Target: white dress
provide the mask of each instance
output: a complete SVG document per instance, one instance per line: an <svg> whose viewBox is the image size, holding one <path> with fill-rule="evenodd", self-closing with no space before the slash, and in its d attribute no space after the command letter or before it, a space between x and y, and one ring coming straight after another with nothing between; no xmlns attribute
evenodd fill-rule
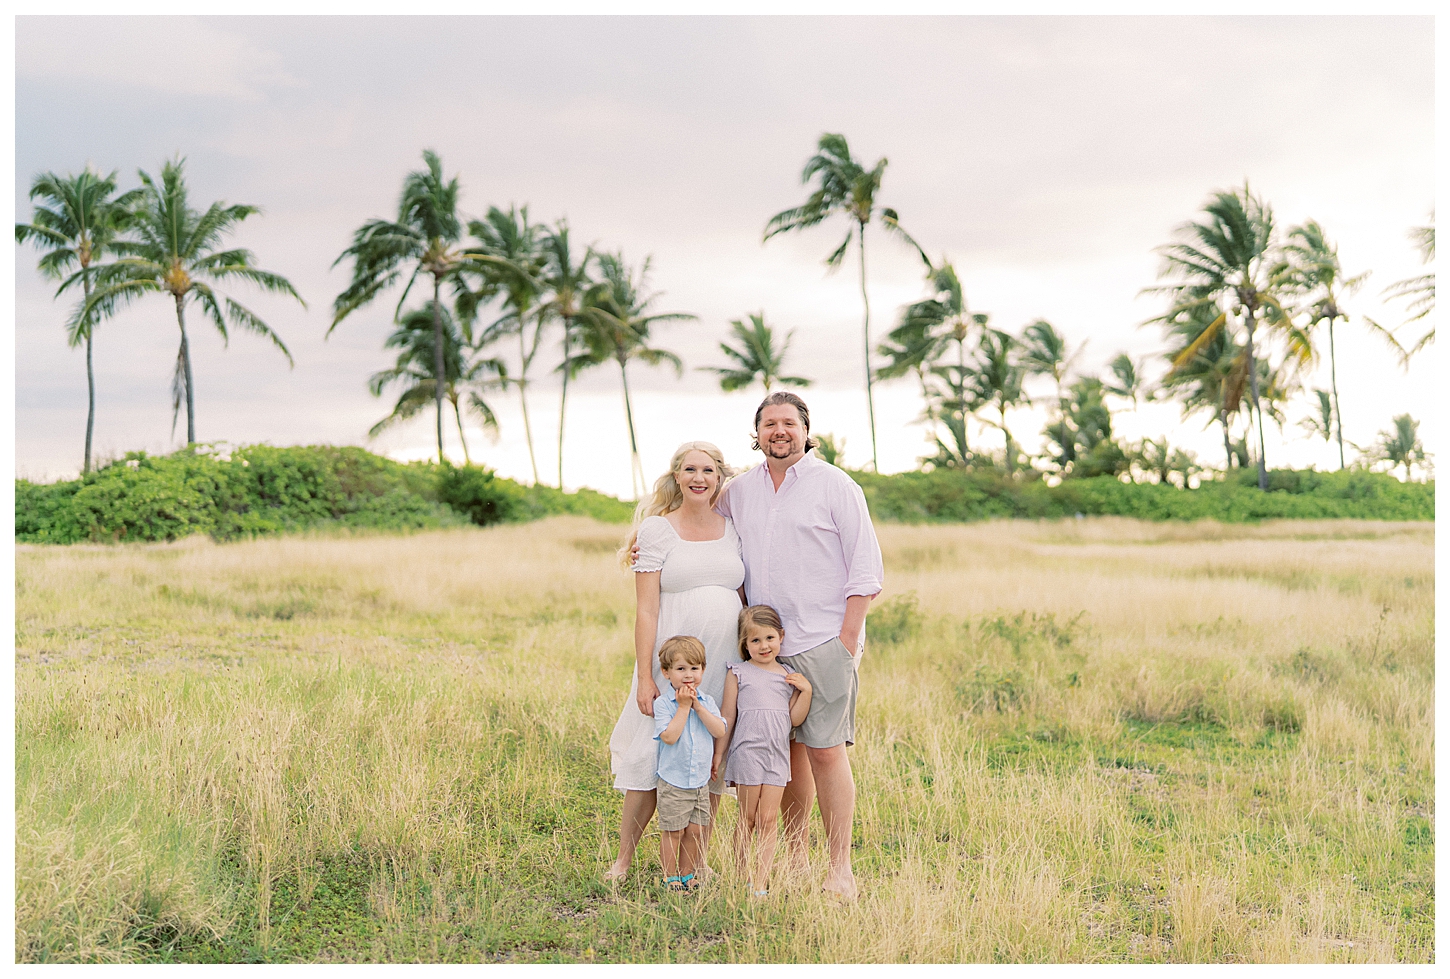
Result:
<svg viewBox="0 0 1450 979"><path fill-rule="evenodd" d="M689 635L700 639L706 648L707 660L700 690L721 702L728 665L739 662L737 625L741 604L737 589L743 584L744 571L739 542L733 524L727 517L722 537L712 541L684 541L662 515L642 520L638 532L639 551L633 568L637 572L660 571L660 603L657 630L652 653L652 672L657 689L668 689L658 663L658 650L663 641L675 635ZM615 776L614 787L620 791L656 789L656 748L654 716L640 713L636 703L638 680L635 673L623 710L610 738L611 768ZM723 781L717 780L710 788L717 793L723 791Z"/></svg>

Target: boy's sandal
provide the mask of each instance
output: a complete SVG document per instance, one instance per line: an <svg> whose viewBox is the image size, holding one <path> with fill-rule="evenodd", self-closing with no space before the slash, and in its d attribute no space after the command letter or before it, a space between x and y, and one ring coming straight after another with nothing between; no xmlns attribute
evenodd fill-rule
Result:
<svg viewBox="0 0 1450 979"><path fill-rule="evenodd" d="M668 876L664 878L663 882L667 891L679 893L687 890L686 886L683 880L680 876Z"/></svg>
<svg viewBox="0 0 1450 979"><path fill-rule="evenodd" d="M700 883L696 878L695 872L687 875L682 875L678 880L685 890L692 892L697 890Z"/></svg>
<svg viewBox="0 0 1450 979"><path fill-rule="evenodd" d="M756 899L763 899L768 897L768 889L752 890L752 897Z"/></svg>

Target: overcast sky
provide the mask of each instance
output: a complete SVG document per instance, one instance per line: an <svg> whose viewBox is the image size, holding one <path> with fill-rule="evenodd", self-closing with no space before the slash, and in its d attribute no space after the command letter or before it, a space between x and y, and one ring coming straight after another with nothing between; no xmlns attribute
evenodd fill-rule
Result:
<svg viewBox="0 0 1450 979"><path fill-rule="evenodd" d="M710 438L738 465L753 462L746 435L759 392L726 396L698 366L716 364L729 321L763 308L770 324L796 333L786 366L809 378L814 429L844 436L849 464L869 458L856 267L828 275L822 262L846 230L839 223L761 244L766 219L808 195L799 174L822 132L842 132L865 164L889 158L880 198L934 257L953 260L973 306L1012 332L1043 316L1075 343L1089 341L1079 367L1097 371L1119 351L1159 357L1160 332L1137 325L1161 311L1163 300L1138 294L1156 280L1158 247L1217 190L1250 181L1284 226L1315 218L1338 244L1347 271L1374 270L1337 333L1346 439L1366 445L1399 412L1413 413L1432 452L1440 441L1433 405L1434 348L1407 371L1358 324L1363 314L1398 325L1404 307L1381 301L1386 285L1423 271L1407 233L1433 210L1433 22L1429 17L489 18L89 18L16 20L16 218L26 219L28 182L39 171L118 170L123 187L181 153L196 206L220 200L261 206L237 236L262 266L290 277L309 306L237 290L287 341L297 366L255 336L221 337L190 318L200 441L359 444L408 460L432 453L431 417L369 442L366 432L392 405L369 394L365 380L392 360L382 348L396 299L379 299L322 339L350 267L330 267L363 220L394 215L402 179L432 147L463 184L462 212L526 203L536 221L567 217L577 241L652 261L660 310L694 312L699 321L662 326L658 342L685 359L685 376L641 366L630 372L645 469L653 480L680 440ZM86 415L85 357L63 341L68 302L54 300L29 247L16 251L16 474L49 480L79 471ZM184 416L172 435L169 384L178 341L173 307L156 296L96 331L97 453L171 450L185 437ZM618 373L602 366L570 386L564 481L629 494L628 443ZM922 265L906 250L875 230L867 237L873 344L890 329L902 305L923 297ZM877 418L882 470L909 469L926 450L913 383L878 386ZM1115 417L1122 437L1166 436L1220 465L1222 443L1203 417L1182 420L1175 405L1155 405ZM530 478L516 393L494 395L502 438L469 430L472 455L512 477ZM558 381L539 370L529 403L542 479L556 480ZM1283 434L1269 428L1270 465L1334 465L1334 453L1297 428L1310 403L1300 396ZM1041 409L1010 419L1020 440L1037 447ZM1304 385L1328 387L1327 358Z"/></svg>

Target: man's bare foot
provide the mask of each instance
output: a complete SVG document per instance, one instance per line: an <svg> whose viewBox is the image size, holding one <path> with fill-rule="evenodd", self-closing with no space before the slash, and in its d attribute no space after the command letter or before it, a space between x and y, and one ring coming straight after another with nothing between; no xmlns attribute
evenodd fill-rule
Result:
<svg viewBox="0 0 1450 979"><path fill-rule="evenodd" d="M858 889L853 875L849 870L841 874L829 873L822 887L823 892L847 902L855 901L858 896Z"/></svg>

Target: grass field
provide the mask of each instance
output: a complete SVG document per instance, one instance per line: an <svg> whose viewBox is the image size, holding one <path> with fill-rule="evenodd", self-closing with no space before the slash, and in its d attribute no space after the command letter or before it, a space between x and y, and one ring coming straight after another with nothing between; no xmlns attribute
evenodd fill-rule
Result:
<svg viewBox="0 0 1450 979"><path fill-rule="evenodd" d="M293 537L241 543L18 548L16 666L16 944L21 961L1433 961L1433 525L1380 523L1148 524L1119 519L879 528L889 574L861 672L855 858L862 900L844 908L821 900L816 879L778 883L767 903L749 904L727 853L734 803L724 803L710 861L722 873L694 899L659 893L657 835L648 834L632 877L616 890L600 881L615 844L620 798L610 787L606 741L630 683L633 582L614 563L620 528L564 516L539 523L394 536ZM815 820L814 876L825 869Z"/></svg>

